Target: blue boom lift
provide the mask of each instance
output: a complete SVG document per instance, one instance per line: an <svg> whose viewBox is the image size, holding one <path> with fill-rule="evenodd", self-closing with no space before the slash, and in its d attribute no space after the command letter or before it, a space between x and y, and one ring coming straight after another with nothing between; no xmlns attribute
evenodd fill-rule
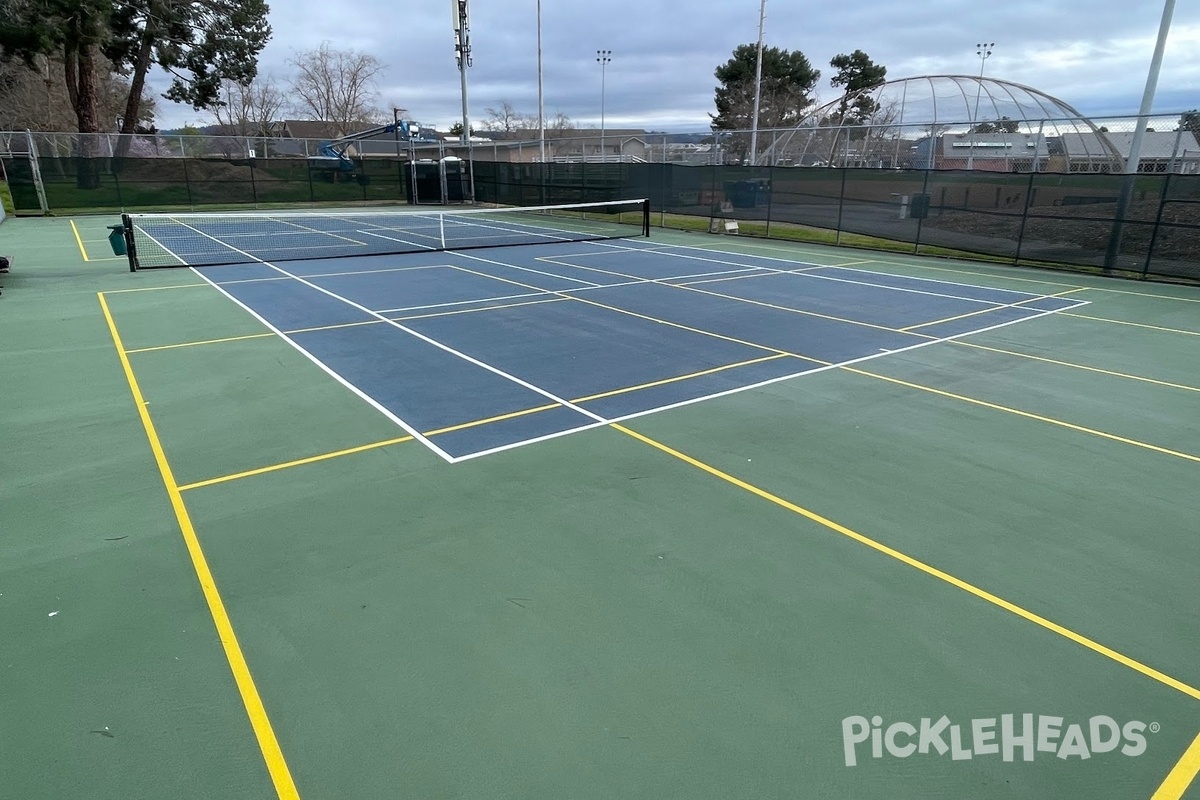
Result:
<svg viewBox="0 0 1200 800"><path fill-rule="evenodd" d="M319 145L319 155L307 157L311 169L329 172L332 180L337 181L340 176L348 178L352 177L362 185L368 184L371 177L360 171L359 166L346 152L356 142L384 134L398 134L398 141L408 142L422 140L419 123L405 120L397 123L383 125L324 142Z"/></svg>

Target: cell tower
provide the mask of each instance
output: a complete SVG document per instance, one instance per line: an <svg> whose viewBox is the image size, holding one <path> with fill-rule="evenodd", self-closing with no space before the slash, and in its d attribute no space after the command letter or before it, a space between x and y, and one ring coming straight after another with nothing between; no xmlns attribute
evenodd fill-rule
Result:
<svg viewBox="0 0 1200 800"><path fill-rule="evenodd" d="M452 23L455 36L455 44L456 62L459 69L461 79L463 143L469 144L470 132L468 112L467 70L472 64L471 55L469 13L468 0L451 0L452 10Z"/></svg>
<svg viewBox="0 0 1200 800"><path fill-rule="evenodd" d="M472 64L470 38L470 30L468 0L451 0L452 10L452 25L455 36L455 44L456 60L460 73L462 112L462 143L466 146L468 167L470 174L470 202L474 202L473 148L469 118L468 105L467 70Z"/></svg>

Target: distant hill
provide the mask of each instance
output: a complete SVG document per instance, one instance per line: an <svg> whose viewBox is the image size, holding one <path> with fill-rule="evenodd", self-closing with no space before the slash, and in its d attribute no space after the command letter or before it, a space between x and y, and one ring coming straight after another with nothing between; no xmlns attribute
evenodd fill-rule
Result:
<svg viewBox="0 0 1200 800"><path fill-rule="evenodd" d="M656 142L662 141L662 137L666 137L667 143L680 144L698 144L710 141L712 137L712 133L681 133L659 132L650 132L646 135L651 138Z"/></svg>

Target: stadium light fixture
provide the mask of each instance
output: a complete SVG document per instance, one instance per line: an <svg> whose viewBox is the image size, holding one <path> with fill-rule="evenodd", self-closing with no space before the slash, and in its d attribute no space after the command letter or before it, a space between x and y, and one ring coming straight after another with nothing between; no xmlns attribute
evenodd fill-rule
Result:
<svg viewBox="0 0 1200 800"><path fill-rule="evenodd" d="M971 138L967 166L967 170L973 170L974 141L978 122L978 114L982 83L986 61L992 54L992 49L996 43L977 43L977 55L981 61L980 69L971 127L969 134Z"/></svg>
<svg viewBox="0 0 1200 800"><path fill-rule="evenodd" d="M600 155L601 162L606 159L605 152L605 76L607 64L611 62L612 50L596 50L597 55L596 60L601 65L602 73L601 112Z"/></svg>

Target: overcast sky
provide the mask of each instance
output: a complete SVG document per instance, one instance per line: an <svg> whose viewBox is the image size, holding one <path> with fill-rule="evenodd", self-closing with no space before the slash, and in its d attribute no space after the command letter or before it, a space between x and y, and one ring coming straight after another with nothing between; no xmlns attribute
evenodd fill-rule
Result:
<svg viewBox="0 0 1200 800"><path fill-rule="evenodd" d="M829 86L831 57L861 48L894 79L925 74L978 74L977 42L995 41L994 53L986 63L986 75L1033 86L1093 116L1137 113L1163 9L1162 0L1009 0L1005 2L862 0L840 3L767 0L764 44L803 52L822 73L817 95L824 102L840 95ZM542 0L544 101L547 118L560 111L581 127L600 125L601 68L594 58L597 48L613 51L604 84L606 126L678 131L706 131L713 110L714 68L728 60L737 45L757 41L759 0L603 0ZM272 40L260 56L260 72L287 81L289 58L328 39L335 48L371 52L387 66L380 82L380 106L406 108L411 119L445 130L462 115L449 0L350 0L271 0ZM507 99L518 112L537 115L537 0L471 0L471 37L474 65L468 72L470 111L473 126ZM1200 3L1185 0L1176 7L1153 110L1171 113L1200 106ZM162 100L158 124L164 128L209 118Z"/></svg>

